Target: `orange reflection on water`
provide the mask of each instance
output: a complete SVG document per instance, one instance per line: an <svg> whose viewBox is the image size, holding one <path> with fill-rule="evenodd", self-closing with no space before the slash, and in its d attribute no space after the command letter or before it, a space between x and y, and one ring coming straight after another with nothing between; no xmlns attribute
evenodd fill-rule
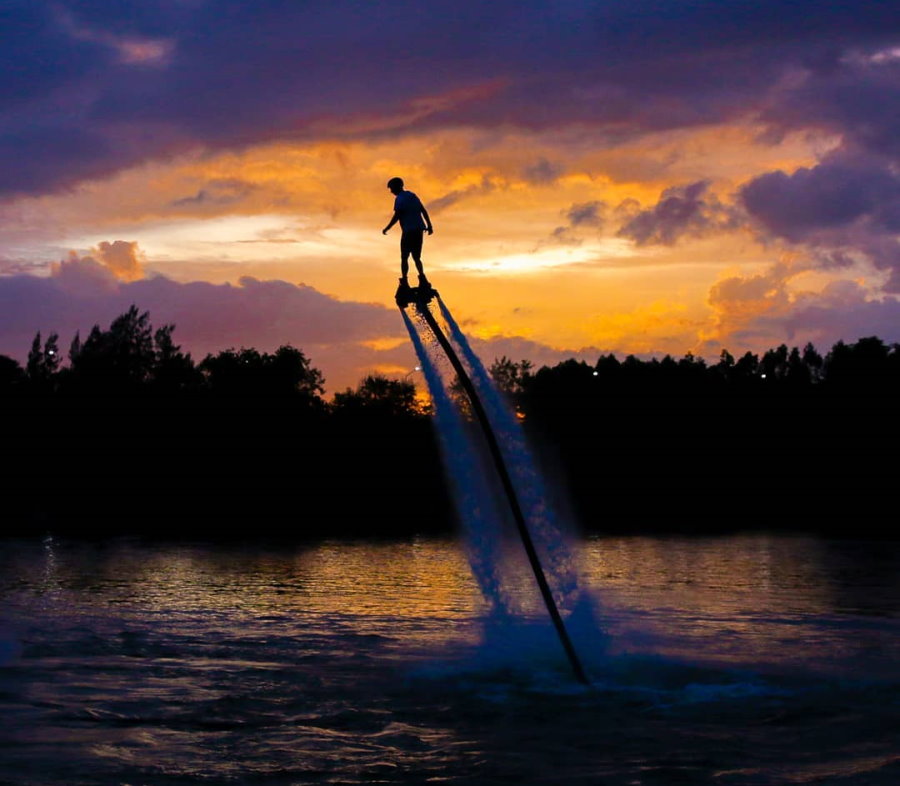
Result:
<svg viewBox="0 0 900 786"><path fill-rule="evenodd" d="M834 614L833 578L829 576L822 541L814 538L759 535L716 537L642 537L596 538L585 543L582 555L586 581L599 590L605 618L609 623L614 651L640 651L751 662L770 659L778 647L790 660L815 659L824 645L835 655L838 644L828 627L819 627L817 622Z"/></svg>
<svg viewBox="0 0 900 786"><path fill-rule="evenodd" d="M333 541L317 543L243 546L114 544L101 547L68 543L42 551L43 568L33 589L47 601L76 613L100 603L123 617L143 618L148 612L161 623L190 625L202 620L204 630L235 634L255 630L261 641L273 636L352 634L386 636L395 641L435 644L473 642L479 638L490 607L475 581L461 542L451 540L418 539L406 541ZM611 651L716 659L741 664L772 662L794 664L872 656L886 650L880 626L893 615L898 588L897 559L890 550L808 537L757 534L711 537L597 537L573 545L581 588L598 600L597 623L573 613L569 618L587 652L608 642ZM547 619L519 543L511 541L492 565L504 603L520 618Z"/></svg>
<svg viewBox="0 0 900 786"><path fill-rule="evenodd" d="M486 609L463 553L456 542L417 539L410 542L398 543L326 543L298 555L294 564L305 579L306 588L304 608L325 612L339 612L360 615L379 615L390 614L405 617L451 617L460 615L469 617Z"/></svg>
<svg viewBox="0 0 900 786"><path fill-rule="evenodd" d="M473 620L488 608L472 576L464 553L454 541L416 539L402 542L337 541L297 546L246 549L175 546L153 549L151 558L133 562L128 582L129 599L160 614L197 613L231 619L283 618L286 634L296 625L338 625L352 618L357 629L388 626L393 636L434 639L440 633L434 629L436 622L446 637L459 637L455 623ZM120 568L127 555L120 551L116 560Z"/></svg>

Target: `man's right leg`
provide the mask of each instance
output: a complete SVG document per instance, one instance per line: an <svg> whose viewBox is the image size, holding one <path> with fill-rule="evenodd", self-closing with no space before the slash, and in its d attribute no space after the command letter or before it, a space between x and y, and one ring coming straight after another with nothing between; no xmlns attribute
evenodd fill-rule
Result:
<svg viewBox="0 0 900 786"><path fill-rule="evenodd" d="M411 232L410 234L408 246L411 253L418 273L420 285L429 285L425 274L421 258L424 232Z"/></svg>

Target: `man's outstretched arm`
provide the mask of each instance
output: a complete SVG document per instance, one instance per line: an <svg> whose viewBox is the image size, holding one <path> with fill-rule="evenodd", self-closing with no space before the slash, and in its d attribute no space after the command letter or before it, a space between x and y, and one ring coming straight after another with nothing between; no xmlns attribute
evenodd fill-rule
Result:
<svg viewBox="0 0 900 786"><path fill-rule="evenodd" d="M383 230L383 234L386 234L399 219L399 214L395 211L389 223Z"/></svg>

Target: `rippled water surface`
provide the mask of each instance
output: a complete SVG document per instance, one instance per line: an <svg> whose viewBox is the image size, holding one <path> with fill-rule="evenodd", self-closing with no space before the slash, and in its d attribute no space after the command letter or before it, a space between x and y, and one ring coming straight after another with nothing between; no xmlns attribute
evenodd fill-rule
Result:
<svg viewBox="0 0 900 786"><path fill-rule="evenodd" d="M900 778L900 544L757 535L714 538L598 538L574 545L582 586L592 601L569 611L568 623L595 684L589 689L574 684L524 571L511 565L505 591L517 597L519 611L512 619L498 616L481 596L459 543L431 540L229 547L206 544L88 543L47 539L0 541L0 784L70 786L82 784L541 783L582 784L899 784Z"/></svg>

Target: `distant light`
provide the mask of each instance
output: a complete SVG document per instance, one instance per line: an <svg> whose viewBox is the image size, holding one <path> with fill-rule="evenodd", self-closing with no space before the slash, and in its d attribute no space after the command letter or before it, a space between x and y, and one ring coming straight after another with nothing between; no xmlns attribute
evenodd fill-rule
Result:
<svg viewBox="0 0 900 786"><path fill-rule="evenodd" d="M48 353L50 355L54 355L57 353L53 350L49 350Z"/></svg>
<svg viewBox="0 0 900 786"><path fill-rule="evenodd" d="M764 379L766 379L767 375L765 374L761 374L761 378Z"/></svg>
<svg viewBox="0 0 900 786"><path fill-rule="evenodd" d="M414 369L414 371L421 371L421 367L420 366L416 366Z"/></svg>
<svg viewBox="0 0 900 786"><path fill-rule="evenodd" d="M595 371L591 374L595 377L599 375L599 372L597 371Z"/></svg>

